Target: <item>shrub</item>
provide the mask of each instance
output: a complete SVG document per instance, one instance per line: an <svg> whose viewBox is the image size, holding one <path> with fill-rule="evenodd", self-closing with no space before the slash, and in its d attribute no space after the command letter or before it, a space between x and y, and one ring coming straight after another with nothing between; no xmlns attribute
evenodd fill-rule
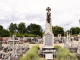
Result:
<svg viewBox="0 0 80 60"><path fill-rule="evenodd" d="M28 37L28 34L25 33L24 36L27 37Z"/></svg>
<svg viewBox="0 0 80 60"><path fill-rule="evenodd" d="M31 48L29 51L29 52L33 52L37 54L38 50L37 48Z"/></svg>
<svg viewBox="0 0 80 60"><path fill-rule="evenodd" d="M62 47L58 45L55 45L54 48L58 50L58 49Z"/></svg>
<svg viewBox="0 0 80 60"><path fill-rule="evenodd" d="M15 35L18 37L23 37L23 34L19 33Z"/></svg>
<svg viewBox="0 0 80 60"><path fill-rule="evenodd" d="M38 55L36 54L31 50L32 51L28 51L26 54L25 60L31 60L35 58L35 57L38 58ZM37 60L38 60L38 59L37 58Z"/></svg>
<svg viewBox="0 0 80 60"><path fill-rule="evenodd" d="M76 56L74 53L69 53L70 56L76 60L77 57Z"/></svg>
<svg viewBox="0 0 80 60"><path fill-rule="evenodd" d="M59 48L59 52L69 52L69 50L65 48Z"/></svg>
<svg viewBox="0 0 80 60"><path fill-rule="evenodd" d="M35 48L39 49L40 48L39 45L36 45L31 48Z"/></svg>
<svg viewBox="0 0 80 60"><path fill-rule="evenodd" d="M73 59L71 60L75 59L76 60L76 58L75 54L71 54L68 49L64 48L61 47L61 48L58 46L59 47L55 46L58 50L57 59L60 60L66 60L64 59L69 60Z"/></svg>
<svg viewBox="0 0 80 60"><path fill-rule="evenodd" d="M26 54L25 58L20 58L20 60L24 60L22 59L27 60L39 60L39 56L37 54L39 46L38 45L34 45L36 46L33 46L30 50L26 52Z"/></svg>
<svg viewBox="0 0 80 60"><path fill-rule="evenodd" d="M37 37L40 37L38 34Z"/></svg>
<svg viewBox="0 0 80 60"><path fill-rule="evenodd" d="M24 57L21 57L20 60L25 60Z"/></svg>

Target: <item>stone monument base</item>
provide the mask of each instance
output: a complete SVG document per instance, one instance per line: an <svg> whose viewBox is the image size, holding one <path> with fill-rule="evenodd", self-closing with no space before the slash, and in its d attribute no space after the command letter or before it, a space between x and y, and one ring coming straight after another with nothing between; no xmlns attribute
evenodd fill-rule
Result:
<svg viewBox="0 0 80 60"><path fill-rule="evenodd" d="M38 55L41 57L45 58L46 59L52 59L56 57L56 49L54 48L49 48L45 47L47 48L43 48L38 51ZM47 58L48 55L49 58Z"/></svg>
<svg viewBox="0 0 80 60"><path fill-rule="evenodd" d="M51 47L43 47L42 50L55 50L55 48Z"/></svg>
<svg viewBox="0 0 80 60"><path fill-rule="evenodd" d="M55 50L54 45L53 36L54 38L53 34L45 34L44 39L45 37L44 42L44 44L43 48L38 51L39 56L45 57L45 59L51 59L55 58L53 57L56 56L56 48ZM48 55L48 58L47 57Z"/></svg>

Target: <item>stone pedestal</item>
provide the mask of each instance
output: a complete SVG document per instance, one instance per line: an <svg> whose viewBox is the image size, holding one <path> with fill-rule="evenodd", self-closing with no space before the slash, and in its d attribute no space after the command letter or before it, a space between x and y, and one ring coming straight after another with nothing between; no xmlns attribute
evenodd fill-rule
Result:
<svg viewBox="0 0 80 60"><path fill-rule="evenodd" d="M44 39L43 49L44 48L54 48L54 39L53 41L54 37L53 36L55 35L52 34L45 34Z"/></svg>

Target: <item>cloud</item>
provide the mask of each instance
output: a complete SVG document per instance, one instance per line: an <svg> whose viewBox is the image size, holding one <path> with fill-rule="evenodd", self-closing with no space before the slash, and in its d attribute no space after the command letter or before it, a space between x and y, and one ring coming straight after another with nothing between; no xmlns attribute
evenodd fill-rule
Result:
<svg viewBox="0 0 80 60"><path fill-rule="evenodd" d="M45 29L46 13L47 12L46 9L48 6L51 7L51 13L52 25L54 26L59 25L57 26L61 26L65 29L63 30L68 30L72 27L79 27L79 22L78 24L80 17L80 7L79 9L80 5L79 0L0 0L0 25L1 25L5 26L3 27L7 29L11 22L12 24L12 22L15 23L19 24L20 22L24 22L26 25L27 26L31 23L35 23L41 25L43 29Z"/></svg>

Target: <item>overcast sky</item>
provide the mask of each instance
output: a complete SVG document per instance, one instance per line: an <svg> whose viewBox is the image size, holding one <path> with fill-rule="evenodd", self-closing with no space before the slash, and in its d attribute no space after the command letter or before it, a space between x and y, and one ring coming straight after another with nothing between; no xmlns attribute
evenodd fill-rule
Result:
<svg viewBox="0 0 80 60"><path fill-rule="evenodd" d="M48 7L52 8L51 9L51 13L52 25L55 26L57 25L62 27L65 29L63 30L68 30L72 27L80 27L79 23L80 15L80 0L0 0L0 25L4 25L3 26L6 30L12 22L15 23L19 24L20 22L24 22L26 25L27 26L31 23L35 23L41 25L43 29L45 29L46 13L47 12L46 9Z"/></svg>

